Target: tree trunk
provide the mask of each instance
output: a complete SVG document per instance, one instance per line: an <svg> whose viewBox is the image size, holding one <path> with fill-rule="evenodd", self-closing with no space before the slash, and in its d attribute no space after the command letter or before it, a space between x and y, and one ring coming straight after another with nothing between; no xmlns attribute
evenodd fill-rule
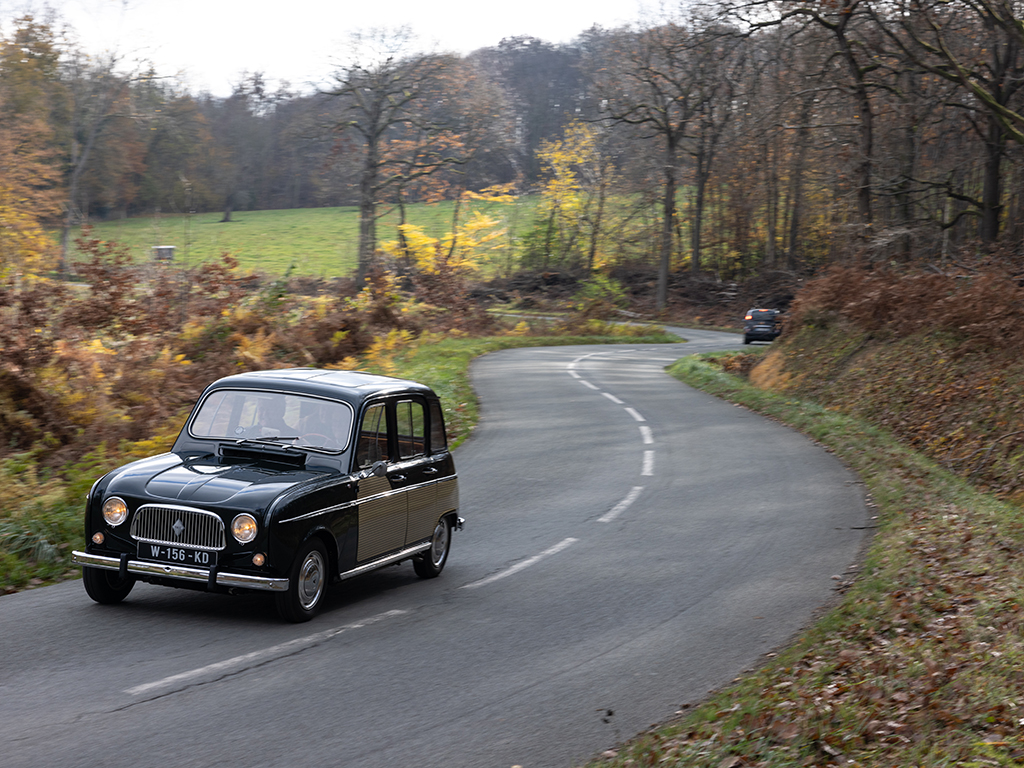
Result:
<svg viewBox="0 0 1024 768"><path fill-rule="evenodd" d="M379 149L375 140L369 140L367 144L367 150L360 182L359 237L356 273L355 277L357 289L361 289L372 264L376 248L376 186L379 164Z"/></svg>
<svg viewBox="0 0 1024 768"><path fill-rule="evenodd" d="M661 234L659 269L656 293L656 310L660 312L667 307L667 285L673 247L673 225L675 217L676 199L676 161L677 149L674 136L669 135L667 139L664 173L663 206L663 218Z"/></svg>
<svg viewBox="0 0 1024 768"><path fill-rule="evenodd" d="M901 170L896 195L896 203L901 226L907 231L899 236L899 254L902 260L908 261L912 258L913 242L911 232L914 221L914 206L911 192L912 182L916 175L916 164L918 148L919 119L917 105L912 103L909 107L904 119L900 164ZM914 73L907 73L907 93L912 94L918 93L919 79Z"/></svg>
<svg viewBox="0 0 1024 768"><path fill-rule="evenodd" d="M767 141L763 144L763 153L766 172L766 206L767 228L767 241L765 245L764 263L769 266L774 266L776 261L776 245L777 235L776 231L778 203L778 182L775 164L775 153L771 152L770 145Z"/></svg>
<svg viewBox="0 0 1024 768"><path fill-rule="evenodd" d="M607 190L607 182L605 174L606 169L602 169L598 192L598 201L597 210L591 233L588 255L587 271L593 273L597 249L601 230L605 201Z"/></svg>
<svg viewBox="0 0 1024 768"><path fill-rule="evenodd" d="M232 217L235 199L235 193L233 192L228 195L226 199L222 218L219 223L228 223L232 221Z"/></svg>
<svg viewBox="0 0 1024 768"><path fill-rule="evenodd" d="M696 183L694 209L691 225L691 271L694 275L700 272L702 265L701 241L702 233L702 223L704 215L706 191L707 182L710 175L710 158L706 157L706 152L702 149L698 153L696 159Z"/></svg>
<svg viewBox="0 0 1024 768"><path fill-rule="evenodd" d="M1002 181L1001 168L1005 145L1005 133L995 117L989 117L987 134L984 149L985 154L982 196L982 211L978 232L979 239L986 243L994 243L999 235L1002 206Z"/></svg>
<svg viewBox="0 0 1024 768"><path fill-rule="evenodd" d="M834 31L853 83L853 89L859 113L859 161L856 166L854 174L857 186L857 203L858 215L864 236L868 234L873 221L872 206L873 143L873 110L864 68L859 65L853 46L846 35L846 28L853 16L853 8L860 0L848 0L844 5L844 14L841 22Z"/></svg>
<svg viewBox="0 0 1024 768"><path fill-rule="evenodd" d="M790 218L789 246L787 253L787 269L794 270L798 268L800 233L800 228L802 224L803 189L807 152L810 141L810 129L809 124L812 104L811 97L805 97L802 103L796 137L797 153L792 173L792 188L790 199L792 210Z"/></svg>

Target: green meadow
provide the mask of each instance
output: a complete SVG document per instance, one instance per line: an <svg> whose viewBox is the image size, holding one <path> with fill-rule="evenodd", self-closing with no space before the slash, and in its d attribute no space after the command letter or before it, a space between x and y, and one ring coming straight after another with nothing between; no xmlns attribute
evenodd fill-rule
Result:
<svg viewBox="0 0 1024 768"><path fill-rule="evenodd" d="M228 253L237 258L242 269L278 276L291 269L293 275L329 278L351 274L355 267L358 241L358 209L354 207L233 212L231 222L222 222L222 213L160 214L91 223L94 237L126 246L137 261L152 260L153 246L175 246L174 263L181 266L192 266ZM464 222L473 211L479 211L498 219L507 232L502 244L492 252L484 269L491 273L502 272L511 263L513 238L531 225L537 197L520 197L513 203L475 202L461 205L459 219ZM422 227L432 237L442 237L452 229L455 202L446 201L435 204L416 204L407 207L407 222ZM390 209L377 222L378 243L397 239L398 212Z"/></svg>

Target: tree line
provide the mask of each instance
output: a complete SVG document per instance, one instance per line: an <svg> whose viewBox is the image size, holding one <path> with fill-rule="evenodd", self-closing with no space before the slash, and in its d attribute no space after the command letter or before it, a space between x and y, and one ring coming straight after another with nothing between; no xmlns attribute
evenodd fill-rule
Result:
<svg viewBox="0 0 1024 768"><path fill-rule="evenodd" d="M514 37L467 55L418 52L408 29L353 34L331 86L315 94L268 87L266 73L244 74L226 98L191 92L149 68L129 70L115 55L92 56L67 42L55 20L24 16L0 41L0 214L10 223L0 245L3 270L31 259L33 235L27 221L63 229L65 250L72 230L83 221L150 213L221 211L225 222L238 210L356 205L360 212L360 277L377 253L376 222L383 211L487 190L541 194L535 221L517 243L519 266L587 271L618 263L658 268L658 302L663 305L669 275L684 269L732 280L771 268L801 272L856 256L889 261L954 261L965 247L1017 253L1024 231L1024 175L1020 174L1024 124L1024 3L1007 0L724 0L611 29L591 28L566 45Z"/></svg>

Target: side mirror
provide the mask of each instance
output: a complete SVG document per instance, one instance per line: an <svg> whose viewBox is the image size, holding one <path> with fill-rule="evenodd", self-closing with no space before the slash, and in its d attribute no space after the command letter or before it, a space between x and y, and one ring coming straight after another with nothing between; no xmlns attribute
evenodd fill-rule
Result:
<svg viewBox="0 0 1024 768"><path fill-rule="evenodd" d="M358 479L364 479L372 476L379 477L385 476L387 471L387 464L383 461L376 461L371 466L360 471L358 475Z"/></svg>

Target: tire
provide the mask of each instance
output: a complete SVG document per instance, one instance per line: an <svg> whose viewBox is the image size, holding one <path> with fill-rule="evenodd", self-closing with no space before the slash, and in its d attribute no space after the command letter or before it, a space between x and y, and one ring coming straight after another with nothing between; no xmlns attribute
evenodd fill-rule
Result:
<svg viewBox="0 0 1024 768"><path fill-rule="evenodd" d="M748 345L751 343L749 338L745 336L744 335L743 343L744 345Z"/></svg>
<svg viewBox="0 0 1024 768"><path fill-rule="evenodd" d="M288 590L276 595L276 604L279 615L286 621L297 623L309 621L318 613L326 591L329 576L326 550L321 542L314 538L305 543L296 557L289 576Z"/></svg>
<svg viewBox="0 0 1024 768"><path fill-rule="evenodd" d="M101 604L117 604L124 600L131 591L136 581L135 577L129 575L122 579L117 571L88 567L83 567L83 581L85 589L90 598Z"/></svg>
<svg viewBox="0 0 1024 768"><path fill-rule="evenodd" d="M414 569L417 575L422 578L433 578L439 576L447 561L450 550L452 528L450 518L446 517L438 521L433 533L429 549L420 556L413 558Z"/></svg>

